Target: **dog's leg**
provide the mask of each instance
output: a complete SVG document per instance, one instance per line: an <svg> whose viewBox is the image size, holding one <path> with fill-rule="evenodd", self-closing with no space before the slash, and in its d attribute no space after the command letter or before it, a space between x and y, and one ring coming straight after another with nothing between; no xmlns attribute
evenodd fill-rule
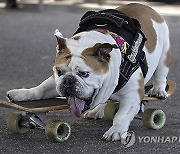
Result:
<svg viewBox="0 0 180 154"><path fill-rule="evenodd" d="M7 92L7 97L12 101L22 101L37 100L51 98L53 98L59 95L57 94L56 90L56 86L55 81L52 75L51 77L50 77L40 84L39 86L28 89L17 89L11 90Z"/></svg>
<svg viewBox="0 0 180 154"><path fill-rule="evenodd" d="M119 140L121 139L123 134L126 134L129 128L130 123L137 114L139 110L140 106L139 107L140 100L139 100L135 97L132 95L138 95L132 92L127 95L122 97L121 96L121 101L119 109L115 116L113 120L113 124L111 128L103 135L103 138L107 140L111 140L114 141ZM132 97L129 97L130 96Z"/></svg>
<svg viewBox="0 0 180 154"><path fill-rule="evenodd" d="M136 75L132 75L132 76L136 76L136 78L133 77L122 90L122 92L115 94L111 98L117 99L118 96L121 95L119 98L120 104L119 109L115 115L114 119L113 120L113 124L111 128L103 135L103 139L115 141L120 140L120 139L125 137L129 128L129 126L134 117L136 116L140 108L140 103L143 97L144 93L144 81L142 75L142 73L140 78L139 79L139 75L135 72Z"/></svg>
<svg viewBox="0 0 180 154"><path fill-rule="evenodd" d="M169 38L168 28L167 30L167 27L165 33L163 33L164 42L162 54L157 68L154 74L154 78L153 87L148 93L148 95L153 96L161 97L162 98L166 98L168 97L166 91L165 92L166 84L166 78L168 74L172 59L171 54Z"/></svg>
<svg viewBox="0 0 180 154"><path fill-rule="evenodd" d="M106 102L105 104L101 104L97 105L94 109L90 110L89 110L84 114L84 118L97 119L102 119L104 116L104 109L106 105Z"/></svg>

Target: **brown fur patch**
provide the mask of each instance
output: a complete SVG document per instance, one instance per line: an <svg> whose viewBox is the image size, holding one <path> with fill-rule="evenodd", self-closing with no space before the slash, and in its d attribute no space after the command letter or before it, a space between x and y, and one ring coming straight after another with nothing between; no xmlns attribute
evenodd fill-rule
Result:
<svg viewBox="0 0 180 154"><path fill-rule="evenodd" d="M145 93L144 82L144 78L141 72L141 75L139 76L141 76L139 80L138 79L139 86L138 91L140 99L141 101L143 98Z"/></svg>
<svg viewBox="0 0 180 154"><path fill-rule="evenodd" d="M171 66L172 62L172 53L170 49L169 49L166 54L165 65L169 68Z"/></svg>
<svg viewBox="0 0 180 154"><path fill-rule="evenodd" d="M98 58L94 56L94 49L95 51L94 47L90 47L92 48L88 48L83 51L81 55L82 55L82 60L83 58L86 64L87 65L94 70L94 72L98 74L102 74L107 72L109 68L108 61L102 61L98 60Z"/></svg>
<svg viewBox="0 0 180 154"><path fill-rule="evenodd" d="M73 36L72 39L77 40L81 39L80 38L80 36L76 35L77 36Z"/></svg>
<svg viewBox="0 0 180 154"><path fill-rule="evenodd" d="M56 57L55 62L54 66L55 65L56 66L60 64L63 64L68 65L70 63L71 59L71 52L70 51L67 47L61 51L60 50L60 54Z"/></svg>
<svg viewBox="0 0 180 154"><path fill-rule="evenodd" d="M154 28L153 27L151 19L159 23L163 23L164 21L164 20L156 11L149 7L141 4L133 3L132 4L121 6L116 9L124 13L130 17L137 19L140 23L143 31L147 39L147 42L146 40L145 45L149 53L152 53L154 51L156 44L157 40L157 36Z"/></svg>

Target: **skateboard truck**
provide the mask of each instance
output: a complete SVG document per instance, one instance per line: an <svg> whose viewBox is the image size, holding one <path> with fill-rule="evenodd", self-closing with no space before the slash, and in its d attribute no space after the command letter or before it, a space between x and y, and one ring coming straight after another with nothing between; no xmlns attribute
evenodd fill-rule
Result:
<svg viewBox="0 0 180 154"><path fill-rule="evenodd" d="M30 113L22 112L22 115L27 118L23 119L20 123L20 126L29 128L34 129L34 128L41 129L45 129L46 124L45 124L44 120L45 122L46 117L46 113Z"/></svg>

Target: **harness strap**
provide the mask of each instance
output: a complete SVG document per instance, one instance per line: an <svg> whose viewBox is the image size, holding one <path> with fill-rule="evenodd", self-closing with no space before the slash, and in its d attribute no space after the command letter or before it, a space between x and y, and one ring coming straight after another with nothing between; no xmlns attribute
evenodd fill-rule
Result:
<svg viewBox="0 0 180 154"><path fill-rule="evenodd" d="M96 23L101 24L105 25L104 24L104 20L106 20L106 24L115 24L113 25L119 28L122 27L124 20L124 19L119 17L112 14L110 14L112 15L103 13L99 12L96 12L98 13L92 14L90 15L85 18L82 19L79 25L80 26L82 26L84 24L98 24Z"/></svg>
<svg viewBox="0 0 180 154"><path fill-rule="evenodd" d="M145 37L143 37L144 34L140 32L136 34L133 41L131 45L130 45L121 37L116 34L109 32L109 34L113 37L117 44L120 50L122 55L122 59L120 69L118 84L114 91L114 93L121 89L128 81L133 73L140 67L142 70L144 78L145 77L147 73L148 69L145 52L142 49L144 45L145 41Z"/></svg>

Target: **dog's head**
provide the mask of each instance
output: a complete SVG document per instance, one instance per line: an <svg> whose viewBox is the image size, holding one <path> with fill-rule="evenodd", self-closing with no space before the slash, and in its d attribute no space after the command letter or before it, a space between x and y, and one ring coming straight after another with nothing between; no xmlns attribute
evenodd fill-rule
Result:
<svg viewBox="0 0 180 154"><path fill-rule="evenodd" d="M117 48L116 44L111 44L104 41L103 38L101 41L101 34L95 31L91 32L84 32L76 35L71 38L67 39L68 38L63 38L62 34L57 30L56 30L54 35L56 36L58 44L56 50L57 48L57 53L54 66L53 68L55 81L56 81L56 90L60 96L65 96L68 100L69 105L70 107L70 111L75 115L79 117L81 113L90 108L90 106L94 99L98 94L99 90L104 82L109 71L109 62L111 58L110 53L113 49ZM95 38L97 33L98 35L99 38Z"/></svg>

